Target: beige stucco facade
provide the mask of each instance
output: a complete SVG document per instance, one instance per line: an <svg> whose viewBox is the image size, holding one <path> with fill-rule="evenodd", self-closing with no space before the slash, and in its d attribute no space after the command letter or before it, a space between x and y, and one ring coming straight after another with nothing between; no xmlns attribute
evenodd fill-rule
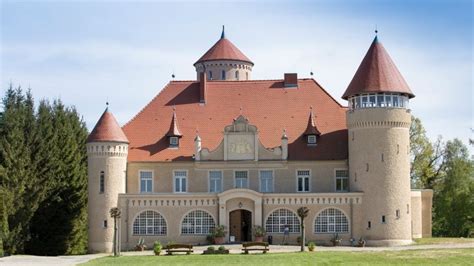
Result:
<svg viewBox="0 0 474 266"><path fill-rule="evenodd" d="M222 142L214 151L201 146L199 137L195 139L196 155L195 161L171 162L126 162L127 143L88 143L89 168L89 252L108 252L112 251L113 228L109 213L110 208L117 206L123 211L119 226L122 250L132 249L142 237L150 247L154 241L205 244L207 233L188 234L183 229L185 216L198 210L206 213L214 225L224 225L226 229L226 242L242 240L241 228L231 230L232 219L242 216L241 210L249 211L251 219L244 221L252 226L260 225L267 229L267 236L273 236L273 243L296 243L300 228L291 231L287 236L281 231L272 231L271 223L277 219L280 227L292 217L270 218L282 210L288 215L295 217L298 208L304 206L310 208L309 217L305 220L306 240L327 245L337 230L345 245L351 244L350 240L365 239L369 245L398 245L411 243L411 238L431 236L431 190L411 191L409 184L408 128L410 124L410 113L404 109L379 110L375 109L365 109L348 113L349 142L349 160L309 161L297 161L287 160L284 151L288 142L283 137L281 147L266 149L259 140L257 128L241 117L225 128ZM154 227L145 219L138 221L138 217L148 211L161 215L165 230L157 234L137 233L133 227L146 226L147 230ZM318 217L332 211L333 217L321 218L326 227L336 223L334 219L345 220L345 227L318 233L317 224ZM343 192L336 188L336 171L347 171L348 185ZM218 171L221 175L221 186L217 192L211 192L210 171ZM302 192L297 179L300 171L308 173L308 188ZM185 173L186 184L183 192L176 188L176 172ZM145 171L151 178L151 189L143 192L140 175ZM262 189L262 171L271 171L272 180L269 188ZM247 173L246 187L237 186L236 175L240 170ZM105 173L104 193L99 192L100 171ZM235 211L239 211L238 215L230 215ZM104 226L105 219L109 225Z"/></svg>

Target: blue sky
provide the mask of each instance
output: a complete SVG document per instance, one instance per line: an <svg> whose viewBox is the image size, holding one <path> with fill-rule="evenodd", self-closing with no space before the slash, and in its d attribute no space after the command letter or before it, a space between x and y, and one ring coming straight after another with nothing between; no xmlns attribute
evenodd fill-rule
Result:
<svg viewBox="0 0 474 266"><path fill-rule="evenodd" d="M377 24L380 39L417 97L410 102L413 114L421 118L431 139L441 135L446 139L457 137L467 142L473 127L473 37L472 2L455 0L433 1L232 1L221 2L103 1L14 1L2 0L1 5L1 95L10 83L31 88L36 99L60 97L67 105L75 105L91 130L103 110L107 100L120 123L124 124L143 108L169 81L173 72L179 80L196 79L193 64L220 36L221 25L226 24L226 36L254 61L253 79L269 79L282 78L284 72L297 72L300 77L309 77L309 72L313 70L315 79L341 103L346 104L340 97L349 83L374 37L374 29Z"/></svg>

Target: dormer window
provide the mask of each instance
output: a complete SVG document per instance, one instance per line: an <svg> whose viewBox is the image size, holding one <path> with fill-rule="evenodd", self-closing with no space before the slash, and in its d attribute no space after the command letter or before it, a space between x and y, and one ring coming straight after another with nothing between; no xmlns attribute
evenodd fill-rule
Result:
<svg viewBox="0 0 474 266"><path fill-rule="evenodd" d="M178 121L175 108L173 108L173 114L172 119L170 124L170 128L166 135L166 137L168 137L169 144L169 148L179 148L179 138L183 137L182 136L178 126Z"/></svg>
<svg viewBox="0 0 474 266"><path fill-rule="evenodd" d="M169 146L172 147L176 148L179 147L179 138L177 137L170 137L169 140Z"/></svg>
<svg viewBox="0 0 474 266"><path fill-rule="evenodd" d="M317 128L314 117L312 108L311 106L310 111L307 127L304 133L305 139L306 137L306 142L308 146L316 146L318 137L321 135L321 134Z"/></svg>
<svg viewBox="0 0 474 266"><path fill-rule="evenodd" d="M310 144L315 145L317 141L316 135L308 135L307 138L307 143Z"/></svg>

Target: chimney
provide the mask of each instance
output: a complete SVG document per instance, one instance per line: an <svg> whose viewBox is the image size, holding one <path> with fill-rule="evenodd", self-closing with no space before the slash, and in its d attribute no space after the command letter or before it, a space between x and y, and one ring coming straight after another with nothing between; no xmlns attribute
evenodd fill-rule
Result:
<svg viewBox="0 0 474 266"><path fill-rule="evenodd" d="M298 84L298 80L297 73L285 73L284 76L284 87L287 88L296 88Z"/></svg>
<svg viewBox="0 0 474 266"><path fill-rule="evenodd" d="M206 101L206 92L207 80L206 73L205 71L200 73L200 103L205 103Z"/></svg>

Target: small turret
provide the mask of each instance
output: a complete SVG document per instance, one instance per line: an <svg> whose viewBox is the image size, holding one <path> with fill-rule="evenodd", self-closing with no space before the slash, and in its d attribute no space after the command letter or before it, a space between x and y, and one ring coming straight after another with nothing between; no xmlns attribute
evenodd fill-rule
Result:
<svg viewBox="0 0 474 266"><path fill-rule="evenodd" d="M118 206L118 195L125 192L125 175L128 151L128 145L129 141L112 114L107 108L88 137L87 142L88 168L88 228L89 226L88 248L90 253L98 253L111 252L113 245L113 224L110 218L109 212L111 208Z"/></svg>
<svg viewBox="0 0 474 266"><path fill-rule="evenodd" d="M252 61L246 56L226 37L224 27L223 25L220 39L194 64L197 74L197 80L201 79L200 73L206 72L208 80L249 80L254 65Z"/></svg>

